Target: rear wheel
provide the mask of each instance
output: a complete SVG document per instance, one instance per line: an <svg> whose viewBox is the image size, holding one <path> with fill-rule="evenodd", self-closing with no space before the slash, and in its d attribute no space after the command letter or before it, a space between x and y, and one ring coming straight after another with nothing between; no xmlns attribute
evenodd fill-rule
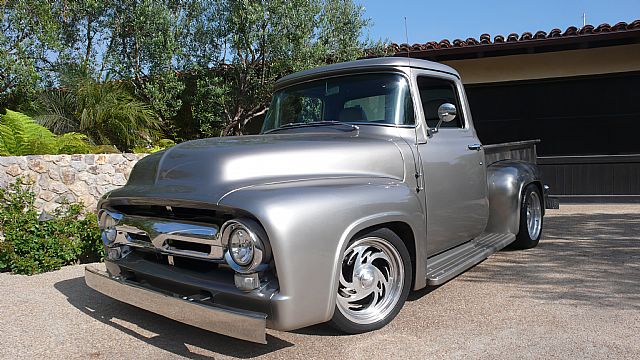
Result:
<svg viewBox="0 0 640 360"><path fill-rule="evenodd" d="M534 184L530 184L523 190L520 213L520 217L519 232L513 245L513 247L520 249L527 249L536 247L538 244L541 236L543 224L543 201L539 188Z"/></svg>
<svg viewBox="0 0 640 360"><path fill-rule="evenodd" d="M410 256L402 240L393 232L385 228L373 231L351 241L344 253L341 265L339 286L337 291L336 308L330 324L337 329L347 333L355 334L379 329L391 321L401 309L407 297L412 281L412 272Z"/></svg>

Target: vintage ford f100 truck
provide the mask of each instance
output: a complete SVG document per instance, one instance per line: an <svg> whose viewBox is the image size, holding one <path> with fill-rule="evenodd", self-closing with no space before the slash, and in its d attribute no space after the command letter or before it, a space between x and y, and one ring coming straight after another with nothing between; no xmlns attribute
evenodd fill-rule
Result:
<svg viewBox="0 0 640 360"><path fill-rule="evenodd" d="M411 290L444 283L509 244L517 248L535 248L541 236L546 191L535 163L535 143L528 142L483 146L478 139L460 76L452 68L432 62L405 58L376 58L337 64L288 75L276 83L273 97L260 135L194 140L148 156L137 162L125 186L105 194L98 204L98 216L106 251L106 271L90 265L85 272L87 285L113 298L204 329L255 342L266 343L266 328L290 330L326 322L347 333L359 333L381 328L397 315Z"/></svg>

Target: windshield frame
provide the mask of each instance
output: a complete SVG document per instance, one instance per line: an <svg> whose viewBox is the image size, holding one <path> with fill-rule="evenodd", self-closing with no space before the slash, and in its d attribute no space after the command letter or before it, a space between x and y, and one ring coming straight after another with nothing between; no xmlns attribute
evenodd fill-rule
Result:
<svg viewBox="0 0 640 360"><path fill-rule="evenodd" d="M416 105L414 97L413 85L411 77L403 71L399 69L387 69L385 70L377 69L375 70L354 72L331 74L306 79L275 88L274 89L268 111L266 112L265 119L260 134L266 134L278 130L283 130L287 129L286 125L291 123L283 124L278 127L273 127L265 129L267 119L271 111L274 101L278 100L277 94L284 90L301 85L318 81L367 75L373 75L377 74L384 75L393 75L400 76L405 81L408 98L411 103L410 109L413 113L413 124L400 124L365 121L351 121L343 122L335 120L329 121L337 124L341 123L358 126L372 126L381 127L404 128L418 128L420 121L419 115L416 109ZM308 123L298 123L306 125L305 127L314 127L313 121ZM327 120L323 121L318 121L318 126L322 125L326 126Z"/></svg>

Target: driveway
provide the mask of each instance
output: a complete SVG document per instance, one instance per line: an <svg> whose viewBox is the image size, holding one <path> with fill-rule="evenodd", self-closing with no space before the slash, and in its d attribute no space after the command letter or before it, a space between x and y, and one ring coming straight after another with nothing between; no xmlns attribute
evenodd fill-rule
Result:
<svg viewBox="0 0 640 360"><path fill-rule="evenodd" d="M83 278L83 266L71 266L55 272L28 277L0 273L0 359L23 358L254 358L282 359L301 358L353 359L424 358L529 358L536 359L561 358L640 358L640 205L562 205L561 210L548 210L543 239L537 248L525 251L502 251L444 285L413 293L398 317L385 328L372 333L352 336L338 334L325 324L288 333L269 330L268 345L259 345L221 336L175 322L110 299L86 287Z"/></svg>

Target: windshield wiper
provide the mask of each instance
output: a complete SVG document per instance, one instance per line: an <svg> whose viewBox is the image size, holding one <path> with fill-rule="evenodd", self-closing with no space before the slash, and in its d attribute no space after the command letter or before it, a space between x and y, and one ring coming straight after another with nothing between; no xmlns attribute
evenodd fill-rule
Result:
<svg viewBox="0 0 640 360"><path fill-rule="evenodd" d="M325 126L339 125L346 126L350 127L349 131L359 130L358 126L353 124L339 121L316 121L318 122L300 123L291 123L285 124L277 128L272 129L265 132L265 134L268 133L279 130L295 128Z"/></svg>

